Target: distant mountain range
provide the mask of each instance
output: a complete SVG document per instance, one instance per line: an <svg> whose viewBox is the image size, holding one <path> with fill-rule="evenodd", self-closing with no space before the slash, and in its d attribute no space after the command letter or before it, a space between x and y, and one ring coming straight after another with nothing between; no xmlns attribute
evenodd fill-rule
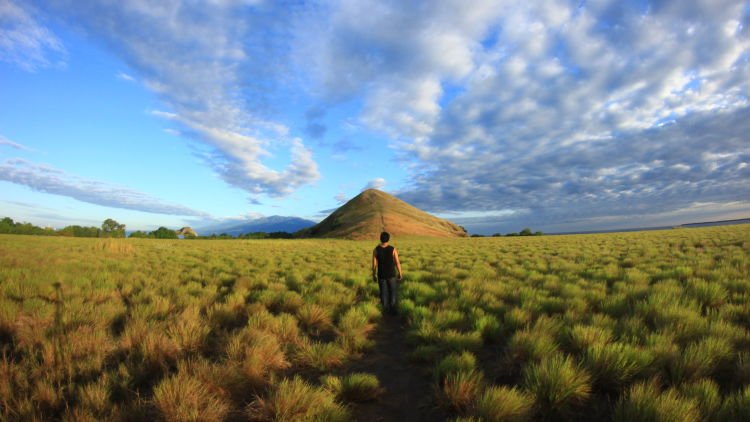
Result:
<svg viewBox="0 0 750 422"><path fill-rule="evenodd" d="M196 229L197 233L202 236L218 235L223 233L235 236L248 233L257 232L264 232L268 233L275 232L284 232L293 233L317 224L313 221L296 217L284 216L270 216L251 220L238 221L236 220L208 226Z"/></svg>
<svg viewBox="0 0 750 422"><path fill-rule="evenodd" d="M387 193L374 189L367 189L339 208L318 224L297 233L301 237L313 237L363 239L377 240L381 231L387 231L395 236L462 237L466 237L467 233L463 228L449 221L431 215Z"/></svg>

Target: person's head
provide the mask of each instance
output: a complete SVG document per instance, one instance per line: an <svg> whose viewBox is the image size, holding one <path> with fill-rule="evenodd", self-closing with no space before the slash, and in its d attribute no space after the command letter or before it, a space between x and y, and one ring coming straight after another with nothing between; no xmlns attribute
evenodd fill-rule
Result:
<svg viewBox="0 0 750 422"><path fill-rule="evenodd" d="M390 239L390 235L389 233L384 231L380 235L380 239L381 243L387 243Z"/></svg>

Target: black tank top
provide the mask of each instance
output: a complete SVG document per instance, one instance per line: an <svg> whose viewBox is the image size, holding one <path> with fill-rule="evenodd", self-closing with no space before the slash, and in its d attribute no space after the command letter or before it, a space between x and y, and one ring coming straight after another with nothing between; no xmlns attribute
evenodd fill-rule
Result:
<svg viewBox="0 0 750 422"><path fill-rule="evenodd" d="M395 269L395 265L394 261L393 256L394 247L390 245L384 248L379 245L375 248L376 252L376 255L378 267L378 278L382 279L391 278L395 277L396 274Z"/></svg>

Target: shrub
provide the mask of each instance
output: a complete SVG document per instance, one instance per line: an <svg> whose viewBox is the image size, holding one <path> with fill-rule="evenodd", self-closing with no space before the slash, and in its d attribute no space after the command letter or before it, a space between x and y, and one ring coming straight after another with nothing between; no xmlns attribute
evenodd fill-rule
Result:
<svg viewBox="0 0 750 422"><path fill-rule="evenodd" d="M530 420L532 415L533 399L527 394L515 388L511 388L503 386L490 386L481 395L477 401L476 406L476 413L482 420L489 421L499 421L518 422Z"/></svg>
<svg viewBox="0 0 750 422"><path fill-rule="evenodd" d="M246 414L254 420L288 422L303 420L314 420L335 422L349 420L349 414L347 410L336 402L332 393L324 389L313 387L300 378L296 377L290 380L285 378L264 398L258 397L246 407Z"/></svg>
<svg viewBox="0 0 750 422"><path fill-rule="evenodd" d="M523 371L523 386L534 395L537 404L544 415L565 417L570 415L589 398L591 391L590 376L567 357L556 355L554 357L530 364Z"/></svg>
<svg viewBox="0 0 750 422"><path fill-rule="evenodd" d="M653 422L698 422L700 418L696 402L682 397L674 390L670 389L663 393L659 390L656 381L642 382L635 385L619 400L615 408L614 417L614 422L628 422L632 421Z"/></svg>

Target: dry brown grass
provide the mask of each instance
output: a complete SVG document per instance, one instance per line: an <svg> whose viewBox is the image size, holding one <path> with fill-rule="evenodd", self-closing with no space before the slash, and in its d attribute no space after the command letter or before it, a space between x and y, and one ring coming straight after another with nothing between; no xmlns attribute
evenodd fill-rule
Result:
<svg viewBox="0 0 750 422"><path fill-rule="evenodd" d="M154 390L154 404L163 419L168 422L185 422L189 421L202 422L212 422L223 421L231 410L230 404L216 392L211 390L209 386L194 377L180 373L162 381Z"/></svg>

